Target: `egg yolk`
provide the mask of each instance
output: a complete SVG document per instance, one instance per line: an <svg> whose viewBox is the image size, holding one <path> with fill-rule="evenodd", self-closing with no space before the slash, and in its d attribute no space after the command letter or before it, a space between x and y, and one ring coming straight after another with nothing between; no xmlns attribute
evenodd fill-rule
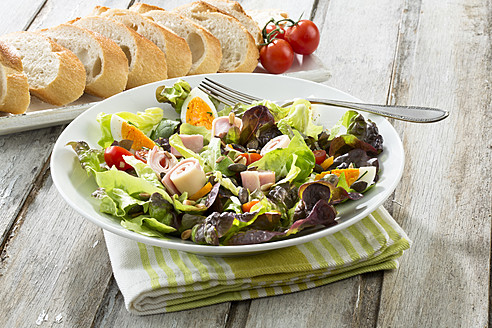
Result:
<svg viewBox="0 0 492 328"><path fill-rule="evenodd" d="M186 114L186 123L197 126L203 126L210 130L212 127L212 123L214 119L214 115L213 115L212 111L205 101L198 97L194 97L188 104Z"/></svg>
<svg viewBox="0 0 492 328"><path fill-rule="evenodd" d="M133 141L131 148L135 150L138 150L144 147L151 149L155 146L155 143L136 127L131 125L126 122L122 122L121 132L123 139L128 139Z"/></svg>

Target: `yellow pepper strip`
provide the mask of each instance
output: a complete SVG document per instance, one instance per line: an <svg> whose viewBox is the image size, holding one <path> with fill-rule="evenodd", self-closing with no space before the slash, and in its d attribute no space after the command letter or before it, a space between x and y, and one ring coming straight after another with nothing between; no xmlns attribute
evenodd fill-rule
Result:
<svg viewBox="0 0 492 328"><path fill-rule="evenodd" d="M195 201L203 197L208 194L211 190L212 189L212 185L209 181L205 186L203 186L200 190L190 197L189 196L189 200L191 200Z"/></svg>
<svg viewBox="0 0 492 328"><path fill-rule="evenodd" d="M325 170L326 170L333 164L334 158L333 156L327 158L319 165Z"/></svg>

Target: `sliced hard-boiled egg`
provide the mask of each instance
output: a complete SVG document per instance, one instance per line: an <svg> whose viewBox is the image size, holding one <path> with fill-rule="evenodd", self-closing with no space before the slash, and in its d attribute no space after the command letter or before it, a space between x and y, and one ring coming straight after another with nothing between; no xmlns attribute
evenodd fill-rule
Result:
<svg viewBox="0 0 492 328"><path fill-rule="evenodd" d="M216 109L213 103L209 98L207 94L197 88L193 88L186 99L184 100L181 111L181 121L184 123L188 123L192 125L199 126L203 126L210 130L212 129L212 123L214 119L218 116Z"/></svg>
<svg viewBox="0 0 492 328"><path fill-rule="evenodd" d="M367 186L369 186L374 182L376 175L376 167L374 166L370 166L366 167L360 167L359 170L359 176L357 180L358 181L363 181L367 183Z"/></svg>
<svg viewBox="0 0 492 328"><path fill-rule="evenodd" d="M155 143L149 138L140 130L136 127L128 123L127 121L115 114L113 114L111 118L110 125L111 133L114 140L119 141L126 139L133 141L131 149L138 150L144 147L151 149L155 146Z"/></svg>
<svg viewBox="0 0 492 328"><path fill-rule="evenodd" d="M123 139L122 134L122 127L123 123L126 123L126 121L114 113L111 117L110 126L112 135L114 140L119 141Z"/></svg>

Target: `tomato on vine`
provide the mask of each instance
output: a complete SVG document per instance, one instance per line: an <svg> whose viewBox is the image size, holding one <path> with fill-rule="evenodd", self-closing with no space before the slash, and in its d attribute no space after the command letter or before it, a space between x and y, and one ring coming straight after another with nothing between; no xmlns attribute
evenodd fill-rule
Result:
<svg viewBox="0 0 492 328"><path fill-rule="evenodd" d="M291 66L293 62L294 58L294 53L291 46L288 42L282 39L275 39L267 44L263 46L260 50L260 61L264 68L269 72L275 74L279 74L283 73L288 70Z"/></svg>
<svg viewBox="0 0 492 328"><path fill-rule="evenodd" d="M268 23L265 28L266 32L267 35L271 33L273 38L281 39L285 39L285 30L283 26L278 26L273 23Z"/></svg>
<svg viewBox="0 0 492 328"><path fill-rule="evenodd" d="M272 28L268 26L273 22L273 18L269 23L266 24L262 31L265 42L260 49L260 61L263 67L269 72L275 74L281 74L288 70L291 66L294 60L294 51L288 42L277 37L279 34L280 28L276 27Z"/></svg>
<svg viewBox="0 0 492 328"><path fill-rule="evenodd" d="M308 55L313 53L317 48L319 44L320 39L320 35L319 31L317 27L312 21L308 20L301 20L285 29L285 40L288 41L295 53L303 55Z"/></svg>

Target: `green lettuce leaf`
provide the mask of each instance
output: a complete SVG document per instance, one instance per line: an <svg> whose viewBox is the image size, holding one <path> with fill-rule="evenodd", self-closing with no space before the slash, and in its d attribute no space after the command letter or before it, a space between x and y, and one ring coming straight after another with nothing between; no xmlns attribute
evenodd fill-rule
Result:
<svg viewBox="0 0 492 328"><path fill-rule="evenodd" d="M110 190L107 190L103 188L99 188L93 195L97 199L101 200L101 206L100 208L101 212L110 214L116 216L120 217L124 217L129 214L138 206L137 212L139 208L145 212L148 208L148 201L144 201L132 196L127 192L120 188L114 188Z"/></svg>
<svg viewBox="0 0 492 328"><path fill-rule="evenodd" d="M289 113L277 123L278 129L284 134L290 135L289 127L293 128L297 130L306 136L311 137L317 140L318 136L323 130L323 126L319 125L315 125L313 121L313 115L310 103L306 100L302 99L297 99L290 107Z"/></svg>
<svg viewBox="0 0 492 328"><path fill-rule="evenodd" d="M80 162L81 166L86 170L87 174L94 174L97 172L106 171L105 164L104 155L104 151L99 149L91 149L87 143L83 141L79 142L70 142L66 145L71 146L76 153Z"/></svg>
<svg viewBox="0 0 492 328"><path fill-rule="evenodd" d="M205 172L214 171L219 171L226 176L230 176L235 174L229 170L228 166L234 162L226 155L223 160L217 163L217 160L222 156L221 151L221 139L215 137L211 139L211 140L207 147L199 154L203 159L205 164L204 167Z"/></svg>
<svg viewBox="0 0 492 328"><path fill-rule="evenodd" d="M265 170L274 171L276 175L276 178L284 178L289 175L289 181L293 182L296 181L301 182L307 178L311 173L315 164L315 158L313 153L309 147L305 143L299 132L294 130L294 136L291 140L287 148L280 149L276 149L267 153L259 160L251 164L250 167L258 167L258 169ZM294 165L298 168L293 168Z"/></svg>
<svg viewBox="0 0 492 328"><path fill-rule="evenodd" d="M188 82L181 80L177 81L172 87L161 86L157 88L156 93L156 98L158 102L165 103L170 103L177 113L181 113L181 108L185 99L187 98L192 88Z"/></svg>
<svg viewBox="0 0 492 328"><path fill-rule="evenodd" d="M216 171L213 173L213 177L214 175L216 181L219 182L221 186L227 189L232 192L235 196L238 196L239 192L239 188L235 186L233 182L228 178L223 176L223 175L220 171Z"/></svg>
<svg viewBox="0 0 492 328"><path fill-rule="evenodd" d="M329 133L329 140L330 140L342 134L341 132L342 128L346 128L345 129L344 133L348 127L353 120L358 114L358 112L352 110L348 110L330 130Z"/></svg>
<svg viewBox="0 0 492 328"><path fill-rule="evenodd" d="M159 221L154 218L148 217L144 215L141 215L134 218L129 219L125 219L121 221L121 225L125 228L129 230L146 236L167 239L164 234L176 231L176 229L159 222Z"/></svg>
<svg viewBox="0 0 492 328"><path fill-rule="evenodd" d="M142 193L152 194L156 192L161 194L166 201L173 203L172 199L165 190L144 179L130 175L127 173L114 168L110 170L96 173L96 182L100 188L104 188L108 192L109 192L116 188L123 190L130 195L134 195Z"/></svg>
<svg viewBox="0 0 492 328"><path fill-rule="evenodd" d="M292 164L289 171L285 177L286 178L284 178L277 182L277 184L282 184L287 182L291 182L298 176L301 171L301 169L300 167L296 165L296 163L299 157L295 154L292 155L293 161L292 159Z"/></svg>
<svg viewBox="0 0 492 328"><path fill-rule="evenodd" d="M231 196L226 202L224 205L223 211L230 211L234 212L238 214L243 213L241 205L242 205L237 196Z"/></svg>
<svg viewBox="0 0 492 328"><path fill-rule="evenodd" d="M138 177L143 179L149 182L154 186L163 189L163 186L156 174L151 167L147 164L139 160L133 156L123 156L124 161L135 169Z"/></svg>
<svg viewBox="0 0 492 328"><path fill-rule="evenodd" d="M163 119L152 132L150 136L151 139L154 140L161 138L167 139L173 134L176 132L176 129L180 122L180 121L173 120L167 119Z"/></svg>

